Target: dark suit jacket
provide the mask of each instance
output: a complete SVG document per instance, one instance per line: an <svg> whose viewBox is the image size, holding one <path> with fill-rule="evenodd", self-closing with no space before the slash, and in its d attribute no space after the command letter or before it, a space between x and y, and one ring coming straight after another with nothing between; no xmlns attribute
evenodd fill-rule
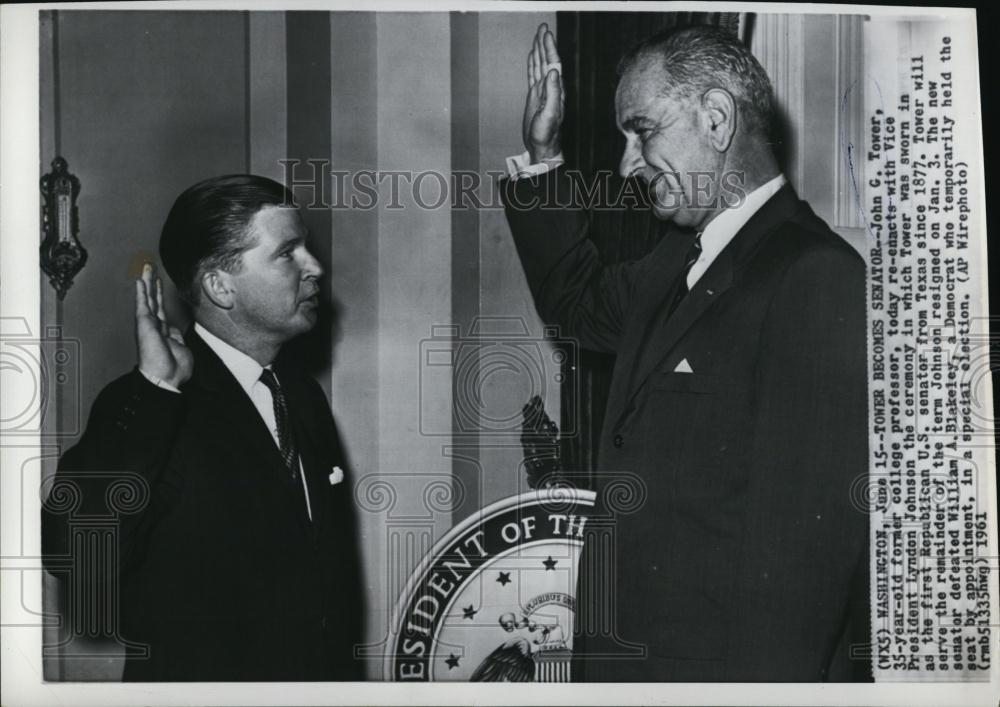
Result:
<svg viewBox="0 0 1000 707"><path fill-rule="evenodd" d="M110 383L97 398L82 441L62 456L57 474L80 484L84 506L75 515L101 507L115 471L137 471L150 486L151 500L139 513L119 516L121 634L127 640L149 645L149 657L127 659L125 680L159 681L176 680L235 681L362 679L359 663L353 660L353 649L360 639L362 610L353 505L349 479L335 486L328 481L334 465L347 468L329 406L317 383L293 366L277 364L309 485L313 522L309 523L300 481L293 481L268 430L250 400L222 362L193 330L186 337L195 359L193 377L178 394L155 387L136 370ZM43 552L49 560L71 554L68 516L43 508Z"/></svg>
<svg viewBox="0 0 1000 707"><path fill-rule="evenodd" d="M866 625L852 629L867 643L867 612L852 596L867 600L867 516L852 504L852 484L862 483L867 472L866 321L863 260L785 186L736 234L668 320L661 313L676 289L690 238L665 238L649 256L636 262L604 266L588 237L588 214L576 208L539 209L532 199L569 194L568 177L559 169L538 179L507 183L507 216L539 314L587 347L617 354L598 457L598 515L612 516L615 551L612 561L591 537L582 561L575 652L587 651L575 677L591 680L812 681L834 677L831 665L854 616ZM618 473L629 472L638 497L624 507L613 488ZM613 631L602 630L596 617L608 614L613 611ZM674 371L685 358L693 373ZM638 649L644 658L620 659Z"/></svg>

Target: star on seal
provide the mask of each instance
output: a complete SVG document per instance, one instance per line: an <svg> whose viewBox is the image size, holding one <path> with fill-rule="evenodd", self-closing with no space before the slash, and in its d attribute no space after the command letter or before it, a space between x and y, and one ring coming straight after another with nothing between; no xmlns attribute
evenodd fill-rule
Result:
<svg viewBox="0 0 1000 707"><path fill-rule="evenodd" d="M543 561L543 565L544 565L547 571L554 570L556 565L558 561L553 559L550 554L547 560Z"/></svg>
<svg viewBox="0 0 1000 707"><path fill-rule="evenodd" d="M499 572L499 575L496 580L498 582L503 586L505 586L512 581L510 578L510 572Z"/></svg>
<svg viewBox="0 0 1000 707"><path fill-rule="evenodd" d="M449 670L450 670L459 666L459 658L452 653L449 658L445 661L448 666Z"/></svg>
<svg viewBox="0 0 1000 707"><path fill-rule="evenodd" d="M463 608L463 619L472 619L477 612L471 604L467 607Z"/></svg>

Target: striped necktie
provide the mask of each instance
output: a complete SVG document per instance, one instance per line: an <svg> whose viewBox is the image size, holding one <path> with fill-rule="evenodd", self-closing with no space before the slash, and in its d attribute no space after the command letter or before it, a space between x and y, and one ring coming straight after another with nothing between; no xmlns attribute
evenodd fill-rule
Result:
<svg viewBox="0 0 1000 707"><path fill-rule="evenodd" d="M270 369L265 368L261 374L260 381L271 391L275 419L281 455L293 479L298 479L299 472L298 455L286 402L283 391L274 374Z"/></svg>

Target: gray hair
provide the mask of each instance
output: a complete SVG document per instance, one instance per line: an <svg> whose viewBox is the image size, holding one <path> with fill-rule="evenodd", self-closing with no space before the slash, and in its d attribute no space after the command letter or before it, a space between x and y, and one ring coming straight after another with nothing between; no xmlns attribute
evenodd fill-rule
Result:
<svg viewBox="0 0 1000 707"><path fill-rule="evenodd" d="M662 70L664 95L677 99L682 98L697 100L706 92L714 88L723 88L733 96L747 132L768 135L771 130L773 116L772 87L766 72L746 46L730 33L708 25L669 30L646 39L624 56L618 66L618 78L639 61L657 63Z"/></svg>

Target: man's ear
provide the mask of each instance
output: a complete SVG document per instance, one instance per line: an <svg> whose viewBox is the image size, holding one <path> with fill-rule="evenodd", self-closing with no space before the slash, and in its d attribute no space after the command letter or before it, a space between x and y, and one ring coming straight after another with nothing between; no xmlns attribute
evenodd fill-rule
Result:
<svg viewBox="0 0 1000 707"><path fill-rule="evenodd" d="M227 310L232 309L234 302L235 289L232 279L228 273L220 270L210 270L201 275L201 284L202 294L217 307Z"/></svg>
<svg viewBox="0 0 1000 707"><path fill-rule="evenodd" d="M719 88L714 88L707 91L702 98L703 116L707 123L706 127L710 144L719 152L724 152L728 150L735 134L737 116L736 103L732 95L726 90Z"/></svg>

